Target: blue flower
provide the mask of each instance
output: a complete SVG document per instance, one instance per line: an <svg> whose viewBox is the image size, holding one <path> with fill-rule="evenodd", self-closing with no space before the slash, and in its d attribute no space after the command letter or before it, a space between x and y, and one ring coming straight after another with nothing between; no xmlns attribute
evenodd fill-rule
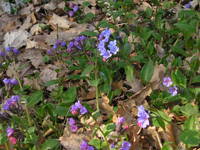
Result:
<svg viewBox="0 0 200 150"><path fill-rule="evenodd" d="M110 41L108 47L109 48L111 53L113 54L117 54L117 53L119 50L118 46L117 48L117 43L115 39L114 41Z"/></svg>
<svg viewBox="0 0 200 150"><path fill-rule="evenodd" d="M10 47L5 47L5 49L8 53L9 52L13 49Z"/></svg>
<svg viewBox="0 0 200 150"><path fill-rule="evenodd" d="M76 122L73 118L69 118L68 121L68 122L70 126L70 128L72 132L76 132L78 129L77 124L76 126Z"/></svg>
<svg viewBox="0 0 200 150"><path fill-rule="evenodd" d="M108 28L106 29L100 33L98 40L101 41L108 42L111 34L111 32Z"/></svg>
<svg viewBox="0 0 200 150"><path fill-rule="evenodd" d="M191 0L190 2L184 5L184 8L187 9L188 9L192 7L191 3L192 4Z"/></svg>
<svg viewBox="0 0 200 150"><path fill-rule="evenodd" d="M80 146L80 150L94 150L94 147L89 145L85 140L83 140Z"/></svg>
<svg viewBox="0 0 200 150"><path fill-rule="evenodd" d="M163 85L167 87L170 87L173 83L170 77L164 77L163 80Z"/></svg>
<svg viewBox="0 0 200 150"><path fill-rule="evenodd" d="M6 78L4 78L3 81L5 85L11 84L10 83L10 79Z"/></svg>
<svg viewBox="0 0 200 150"><path fill-rule="evenodd" d="M117 121L117 124L123 124L125 122L125 118L123 117L119 117Z"/></svg>
<svg viewBox="0 0 200 150"><path fill-rule="evenodd" d="M20 99L21 98L17 95L13 96L11 98L7 99L4 105L3 106L3 110L10 110L11 106L15 106L19 101Z"/></svg>
<svg viewBox="0 0 200 150"><path fill-rule="evenodd" d="M82 115L86 114L88 111L80 102L81 101L77 101L74 105L72 105L70 110L73 115L75 115L79 113Z"/></svg>
<svg viewBox="0 0 200 150"><path fill-rule="evenodd" d="M138 112L137 116L138 116L137 122L138 126L140 126L142 128L146 128L149 124L149 117L150 117L148 113L147 113L142 105L140 106L138 106Z"/></svg>
<svg viewBox="0 0 200 150"><path fill-rule="evenodd" d="M120 149L121 150L129 150L131 147L131 143L130 143L126 141L125 140L122 144L122 145Z"/></svg>
<svg viewBox="0 0 200 150"><path fill-rule="evenodd" d="M14 129L9 127L6 129L7 136L9 137L13 135L14 131Z"/></svg>
<svg viewBox="0 0 200 150"><path fill-rule="evenodd" d="M169 93L173 96L177 95L178 93L178 88L175 86L169 88Z"/></svg>
<svg viewBox="0 0 200 150"><path fill-rule="evenodd" d="M18 54L21 52L16 48L14 48L12 49L13 53Z"/></svg>
<svg viewBox="0 0 200 150"><path fill-rule="evenodd" d="M0 51L0 56L4 57L5 55L6 57L6 53L4 51Z"/></svg>

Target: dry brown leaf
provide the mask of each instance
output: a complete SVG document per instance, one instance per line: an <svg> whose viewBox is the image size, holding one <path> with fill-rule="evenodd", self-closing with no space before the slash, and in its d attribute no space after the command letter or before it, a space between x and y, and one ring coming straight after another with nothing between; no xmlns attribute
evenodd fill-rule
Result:
<svg viewBox="0 0 200 150"><path fill-rule="evenodd" d="M54 15L50 18L49 23L56 32L57 28L57 27L65 30L69 29L72 24L72 23L65 18L66 17L61 17L55 14L52 14Z"/></svg>
<svg viewBox="0 0 200 150"><path fill-rule="evenodd" d="M165 51L160 45L155 43L154 46L154 47L156 50L157 51L157 55L161 58L163 58L165 55Z"/></svg>
<svg viewBox="0 0 200 150"><path fill-rule="evenodd" d="M80 25L78 24L76 25L72 28L66 31L60 32L56 33L58 32L55 31L50 33L51 34L47 36L45 40L48 44L48 45L52 45L56 42L57 38L57 34L58 34L59 41L60 40L69 41L76 37L77 36L82 32L86 30L88 25L86 24L82 24Z"/></svg>
<svg viewBox="0 0 200 150"><path fill-rule="evenodd" d="M139 91L144 87L139 79L136 78L132 81L125 81L124 83L132 87L131 88L129 91L134 92L134 93Z"/></svg>
<svg viewBox="0 0 200 150"><path fill-rule="evenodd" d="M114 114L113 105L112 107L109 103L110 101L108 97L106 96L102 96L102 102L100 102L100 108L102 109L104 113L106 113L110 115L110 114Z"/></svg>
<svg viewBox="0 0 200 150"><path fill-rule="evenodd" d="M26 49L24 53L20 54L18 57L18 59L23 61L27 60L27 59L31 61L32 65L36 68L37 68L41 65L44 64L43 59L43 57L41 53L41 50L33 49Z"/></svg>
<svg viewBox="0 0 200 150"><path fill-rule="evenodd" d="M0 31L5 32L9 32L16 29L17 28L21 25L21 22L19 21L19 17L15 16L10 16L7 14L2 14L4 15L0 16Z"/></svg>
<svg viewBox="0 0 200 150"><path fill-rule="evenodd" d="M23 84L26 85L30 86L32 88L37 90L41 90L41 87L39 83L38 79L33 79L23 78L23 82L24 80Z"/></svg>
<svg viewBox="0 0 200 150"><path fill-rule="evenodd" d="M155 90L158 89L160 85L160 83L162 80L164 76L165 70L166 70L164 65L162 64L158 64L160 65L155 65L154 70L154 71L153 75L150 81L152 83L154 83L152 87L154 91Z"/></svg>
<svg viewBox="0 0 200 150"><path fill-rule="evenodd" d="M36 24L31 28L30 32L32 35L36 35L42 32L42 29L40 25L42 24Z"/></svg>
<svg viewBox="0 0 200 150"><path fill-rule="evenodd" d="M152 88L153 84L154 83L150 84L145 87L136 93L132 96L130 97L128 101L133 101L138 105L142 105L145 101L145 99L148 95L149 97L152 92Z"/></svg>
<svg viewBox="0 0 200 150"><path fill-rule="evenodd" d="M20 9L18 13L20 13L18 14L24 16L28 16L34 11L34 7L32 3L29 3L28 7L24 7L21 9Z"/></svg>
<svg viewBox="0 0 200 150"><path fill-rule="evenodd" d="M54 67L56 66L50 65L47 66L46 65L44 69L43 67L40 74L40 78L43 83L45 83L52 80L56 80L57 78L57 71L56 73L55 69L58 69ZM48 86L47 90L51 91L57 87L57 84L55 85Z"/></svg>
<svg viewBox="0 0 200 150"><path fill-rule="evenodd" d="M26 41L27 39L30 35L27 31L23 30L14 30L16 31L9 32L5 34L4 39L5 40L4 44L5 48L7 46L9 46L17 48L21 48L21 47L26 45Z"/></svg>

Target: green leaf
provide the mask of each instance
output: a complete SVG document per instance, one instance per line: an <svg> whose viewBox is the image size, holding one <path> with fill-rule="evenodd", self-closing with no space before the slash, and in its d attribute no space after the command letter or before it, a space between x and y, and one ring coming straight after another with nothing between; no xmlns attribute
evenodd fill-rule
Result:
<svg viewBox="0 0 200 150"><path fill-rule="evenodd" d="M101 140L99 139L92 139L91 141L90 139L89 145L91 145L98 149L101 149Z"/></svg>
<svg viewBox="0 0 200 150"><path fill-rule="evenodd" d="M151 60L146 64L144 65L141 71L141 76L142 80L146 83L151 80L154 70L154 65L152 61Z"/></svg>
<svg viewBox="0 0 200 150"><path fill-rule="evenodd" d="M69 87L71 88L67 88L69 89L63 93L63 98L64 102L71 103L72 103L76 100L77 92L76 87Z"/></svg>
<svg viewBox="0 0 200 150"><path fill-rule="evenodd" d="M191 83L200 83L200 75L196 76L192 79Z"/></svg>
<svg viewBox="0 0 200 150"><path fill-rule="evenodd" d="M29 96L28 100L27 98L28 104L29 108L30 107L35 105L43 99L43 92L41 91L37 91L35 92Z"/></svg>
<svg viewBox="0 0 200 150"><path fill-rule="evenodd" d="M90 36L91 37L99 35L98 34L98 33L91 31L85 31L81 33L81 35Z"/></svg>
<svg viewBox="0 0 200 150"><path fill-rule="evenodd" d="M89 77L90 75L90 74L94 68L94 65L88 65L83 71L81 75L81 77Z"/></svg>
<svg viewBox="0 0 200 150"><path fill-rule="evenodd" d="M105 136L106 136L111 132L115 130L116 126L114 123L110 123L106 125L103 131L104 131Z"/></svg>
<svg viewBox="0 0 200 150"><path fill-rule="evenodd" d="M92 13L90 12L86 14L83 19L83 22L88 22L92 21L92 19L96 16Z"/></svg>
<svg viewBox="0 0 200 150"><path fill-rule="evenodd" d="M59 80L49 80L51 81L47 81L44 85L44 86L48 86L47 87L52 85L60 83L59 82Z"/></svg>
<svg viewBox="0 0 200 150"><path fill-rule="evenodd" d="M127 65L126 67L125 65L126 79L126 80L130 82L134 80L134 74L133 76L134 70L133 66L129 65Z"/></svg>
<svg viewBox="0 0 200 150"><path fill-rule="evenodd" d="M56 139L48 139L48 141L47 139L43 145L42 143L42 148L40 149L45 150L53 150L57 149L57 148L59 145L59 141Z"/></svg>
<svg viewBox="0 0 200 150"><path fill-rule="evenodd" d="M96 79L98 80L89 80L89 82L90 86L94 86L97 87L99 85L100 79Z"/></svg>
<svg viewBox="0 0 200 150"><path fill-rule="evenodd" d="M184 75L180 70L175 70L177 71L172 72L172 74L171 74L173 82L177 85L181 87L186 88L187 83L187 79Z"/></svg>
<svg viewBox="0 0 200 150"><path fill-rule="evenodd" d="M61 106L56 106L55 110L53 111L57 114L55 115L62 116L66 116L69 109L65 108L67 107Z"/></svg>
<svg viewBox="0 0 200 150"><path fill-rule="evenodd" d="M194 130L186 129L187 130L183 130L180 135L180 139L183 143L191 145L196 146L199 144L200 144L200 136L199 132Z"/></svg>

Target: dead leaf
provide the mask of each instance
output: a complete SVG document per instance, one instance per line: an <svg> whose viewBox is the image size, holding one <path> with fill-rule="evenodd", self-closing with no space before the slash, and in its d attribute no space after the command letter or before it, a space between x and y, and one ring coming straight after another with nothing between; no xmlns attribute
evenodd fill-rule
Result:
<svg viewBox="0 0 200 150"><path fill-rule="evenodd" d="M103 112L108 114L111 115L109 114L114 114L113 105L112 107L109 103L110 101L108 97L106 96L102 96L102 102L100 102L100 107L102 111L103 109Z"/></svg>
<svg viewBox="0 0 200 150"><path fill-rule="evenodd" d="M131 88L130 90L127 91L135 92L134 93L139 91L144 87L139 79L135 78L134 79L133 81L125 81L124 83L132 87Z"/></svg>
<svg viewBox="0 0 200 150"><path fill-rule="evenodd" d="M50 2L44 5L44 9L53 11L54 10L57 8L56 3L54 1L50 1Z"/></svg>
<svg viewBox="0 0 200 150"><path fill-rule="evenodd" d="M128 102L129 101L133 101L138 105L142 105L145 101L145 99L148 95L149 97L152 92L152 87L153 83L151 84L150 84L145 87L130 97L129 98Z"/></svg>
<svg viewBox="0 0 200 150"><path fill-rule="evenodd" d="M159 89L160 83L162 80L164 76L165 70L165 66L162 64L158 65L157 64L154 68L154 72L152 77L150 81L152 83L154 83L152 87L153 89L154 90Z"/></svg>
<svg viewBox="0 0 200 150"><path fill-rule="evenodd" d="M34 11L34 7L32 3L28 3L30 4L26 7L21 8L18 13L20 13L18 14L24 16L28 16Z"/></svg>
<svg viewBox="0 0 200 150"><path fill-rule="evenodd" d="M36 24L31 28L30 32L32 35L36 35L42 32L42 29L40 25L42 24Z"/></svg>
<svg viewBox="0 0 200 150"><path fill-rule="evenodd" d="M23 30L17 30L13 31L6 33L4 37L4 42L5 40L4 45L5 47L8 46L14 47L20 49L18 48L22 48L21 47L26 45L26 41L27 39L30 35L27 31Z"/></svg>
<svg viewBox="0 0 200 150"><path fill-rule="evenodd" d="M59 40L69 41L76 37L77 36L82 32L86 30L88 25L89 24L82 24L80 25L78 24L76 25L72 28L66 31L56 33L58 32L55 31L50 33L50 35L46 36L45 42L46 41L48 45L52 45L56 42L57 38L57 33L58 35Z"/></svg>
<svg viewBox="0 0 200 150"><path fill-rule="evenodd" d="M139 10L144 11L148 8L152 8L150 4L146 2L142 2L141 6L140 4Z"/></svg>
<svg viewBox="0 0 200 150"><path fill-rule="evenodd" d="M165 51L160 45L155 43L154 46L154 47L156 50L157 51L157 55L161 58L163 58L165 55Z"/></svg>
<svg viewBox="0 0 200 150"><path fill-rule="evenodd" d="M32 65L36 68L37 68L41 65L44 64L43 61L43 57L40 50L34 49L26 49L24 53L20 54L18 57L18 59L22 61L29 60L31 61Z"/></svg>
<svg viewBox="0 0 200 150"><path fill-rule="evenodd" d="M69 29L72 24L72 23L65 18L66 17L61 17L55 14L52 14L54 15L50 18L49 23L52 27L54 29L52 30L57 30L57 27L65 30Z"/></svg>
<svg viewBox="0 0 200 150"><path fill-rule="evenodd" d="M41 90L41 86L39 84L39 80L37 79L35 79L23 78L23 82L24 80L23 85L27 85L34 89L39 90Z"/></svg>
<svg viewBox="0 0 200 150"><path fill-rule="evenodd" d="M55 69L58 69L54 67L56 66L50 65L47 66L46 65L44 69L43 67L40 74L40 78L43 83L45 83L52 80L56 80L57 78L57 71L56 73ZM57 87L57 83L56 85L52 85L47 87L47 90L51 91Z"/></svg>

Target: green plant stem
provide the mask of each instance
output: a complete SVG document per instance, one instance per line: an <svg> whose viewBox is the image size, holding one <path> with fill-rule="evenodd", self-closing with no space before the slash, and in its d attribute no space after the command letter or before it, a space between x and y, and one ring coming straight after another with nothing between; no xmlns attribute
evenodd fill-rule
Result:
<svg viewBox="0 0 200 150"><path fill-rule="evenodd" d="M30 127L32 125L29 112L27 105L26 103L25 106L25 108L26 116Z"/></svg>
<svg viewBox="0 0 200 150"><path fill-rule="evenodd" d="M109 143L104 133L100 127L98 127L99 131L101 132L103 137L105 141L108 146L108 149L111 150L110 145L109 147Z"/></svg>
<svg viewBox="0 0 200 150"><path fill-rule="evenodd" d="M97 111L98 113L100 111L99 104L99 99L98 90L98 86L96 86L96 99Z"/></svg>
<svg viewBox="0 0 200 150"><path fill-rule="evenodd" d="M6 141L5 146L6 150L10 150L9 145L8 141L7 143Z"/></svg>

